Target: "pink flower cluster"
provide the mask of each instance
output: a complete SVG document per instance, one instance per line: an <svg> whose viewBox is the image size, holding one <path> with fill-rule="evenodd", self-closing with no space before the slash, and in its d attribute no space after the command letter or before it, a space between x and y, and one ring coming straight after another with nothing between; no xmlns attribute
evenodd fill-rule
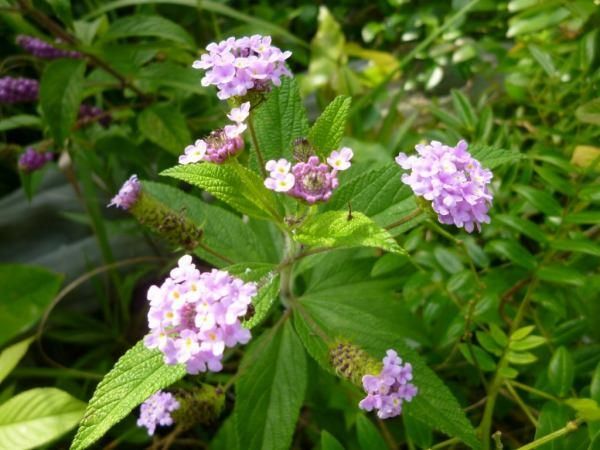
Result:
<svg viewBox="0 0 600 450"><path fill-rule="evenodd" d="M180 404L171 393L165 392L159 390L145 401L140 408L140 416L137 422L138 427L147 427L148 435L152 436L155 432L156 426L171 426L174 422L171 413L180 408Z"/></svg>
<svg viewBox="0 0 600 450"><path fill-rule="evenodd" d="M133 206L136 202L140 194L141 190L141 185L136 175L132 175L122 186L117 194L112 199L108 206L115 206L122 209L127 210Z"/></svg>
<svg viewBox="0 0 600 450"><path fill-rule="evenodd" d="M255 283L246 283L224 271L214 269L210 272L200 273L192 261L192 257L187 255L180 258L177 267L170 271L170 275L160 286L151 286L146 297L150 302L148 321L150 332L145 339L145 344L149 349L157 348L163 353L165 364L185 363L188 373L195 374L208 370L217 372L222 369L222 360L224 349L247 343L251 337L250 331L242 326L240 319L245 315L252 299L258 293Z"/></svg>
<svg viewBox="0 0 600 450"><path fill-rule="evenodd" d="M179 156L179 164L191 164L206 161L221 164L244 149L244 142L241 134L246 130L247 126L245 122L249 115L250 109L250 102L245 102L237 108L233 108L227 116L233 123L213 132L206 138L196 140L194 144L186 147L183 154Z"/></svg>
<svg viewBox="0 0 600 450"><path fill-rule="evenodd" d="M488 213L493 197L487 186L492 178L492 171L483 168L479 162L467 151L468 145L465 141L461 139L454 148L435 141L425 145L419 145L415 147L419 156L411 156L401 153L396 157L396 162L403 168L412 172L403 174L402 181L411 187L414 193L432 202L432 208L438 215L439 221L444 224L451 224L463 228L470 233L476 228L481 230L481 223L490 223Z"/></svg>
<svg viewBox="0 0 600 450"><path fill-rule="evenodd" d="M383 359L383 367L379 375L367 375L363 376L362 381L363 387L367 395L359 404L360 408L367 411L377 410L378 417L382 419L392 418L401 414L403 402L410 402L417 393L417 388L410 382L413 377L411 363L406 363L402 366L402 360L395 351L390 349L387 354Z"/></svg>
<svg viewBox="0 0 600 450"><path fill-rule="evenodd" d="M281 85L281 76L293 76L285 65L285 60L291 56L291 52L287 51L283 52L271 44L271 37L258 35L236 39L232 37L218 43L211 43L206 48L207 52L193 63L193 68L206 70L206 74L201 81L203 86L215 85L218 90L217 96L223 100L235 96L245 96L249 90L269 90L270 82L277 86Z"/></svg>
<svg viewBox="0 0 600 450"><path fill-rule="evenodd" d="M353 153L350 148L345 147L337 151L333 151L327 159L327 164L321 162L317 156L310 156L306 162L301 161L293 165L285 159L273 160L268 161L264 167L271 175L263 182L268 189L278 192L284 192L291 196L301 199L311 204L321 201L327 201L331 196L333 191L338 185L337 172L347 170L351 165Z"/></svg>

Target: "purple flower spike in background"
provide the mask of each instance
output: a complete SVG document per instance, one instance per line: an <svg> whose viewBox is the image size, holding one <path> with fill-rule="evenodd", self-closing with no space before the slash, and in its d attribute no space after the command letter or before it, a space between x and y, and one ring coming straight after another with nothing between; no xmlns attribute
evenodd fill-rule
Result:
<svg viewBox="0 0 600 450"><path fill-rule="evenodd" d="M105 128L109 126L111 122L111 116L106 112L102 109L96 106L86 104L82 104L79 109L78 120L85 124L90 123L97 120L100 125Z"/></svg>
<svg viewBox="0 0 600 450"><path fill-rule="evenodd" d="M193 63L193 68L206 70L206 74L201 81L203 86L214 85L218 90L217 96L223 100L236 96L245 96L250 90L265 91L270 89L271 84L277 86L281 85L281 77L286 76L291 77L292 75L285 65L285 60L291 56L291 52L287 51L283 52L278 48L271 45L271 37L258 35L236 39L232 37L218 43L211 43L206 47L207 53L203 54L200 59Z"/></svg>
<svg viewBox="0 0 600 450"><path fill-rule="evenodd" d="M81 53L74 51L60 49L47 42L35 37L26 35L18 35L16 39L16 43L27 52L39 58L50 60L61 58L72 58L77 59L82 57Z"/></svg>
<svg viewBox="0 0 600 450"><path fill-rule="evenodd" d="M462 139L454 148L435 141L425 145L419 145L415 147L419 156L411 156L401 153L397 156L396 161L403 169L411 171L402 175L402 181L411 187L415 195L422 197L431 202L433 210L438 214L438 218L441 223L454 225L465 230L470 233L476 228L480 231L482 223L490 223L488 213L493 197L487 186L492 180L492 172L481 165L467 150L468 144Z"/></svg>
<svg viewBox="0 0 600 450"><path fill-rule="evenodd" d="M18 164L20 169L24 172L29 173L40 169L47 163L53 160L55 154L51 152L37 152L33 147L29 147L25 151L19 158Z"/></svg>
<svg viewBox="0 0 600 450"><path fill-rule="evenodd" d="M392 418L401 414L403 402L409 402L417 395L418 390L414 385L408 382L413 378L412 371L412 367L410 363L406 363L402 366L402 361L394 350L389 349L383 360L383 367L381 371L378 375L367 375L363 376L362 381L363 387L367 395L359 404L360 408L367 411L377 410L377 414L380 419Z"/></svg>
<svg viewBox="0 0 600 450"><path fill-rule="evenodd" d="M119 191L117 195L114 196L108 206L115 206L122 209L127 210L133 206L136 202L140 194L141 188L137 175L132 175L123 185Z"/></svg>
<svg viewBox="0 0 600 450"><path fill-rule="evenodd" d="M155 432L156 426L168 426L173 425L174 421L171 415L172 412L180 408L180 404L177 400L171 393L160 391L158 391L146 400L140 407L140 416L137 422L138 427L144 427L147 429L148 435L152 436Z"/></svg>
<svg viewBox="0 0 600 450"><path fill-rule="evenodd" d="M38 100L39 86L38 80L26 78L15 78L7 76L7 77L0 78L0 103L6 103L10 104L14 103L31 102Z"/></svg>

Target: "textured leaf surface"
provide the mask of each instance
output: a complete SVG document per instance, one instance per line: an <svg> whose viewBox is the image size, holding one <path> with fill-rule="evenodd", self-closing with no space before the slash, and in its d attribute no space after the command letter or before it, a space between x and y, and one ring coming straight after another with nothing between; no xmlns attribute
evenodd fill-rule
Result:
<svg viewBox="0 0 600 450"><path fill-rule="evenodd" d="M138 126L141 132L147 139L175 155L182 154L186 146L191 144L191 137L187 127L185 118L174 106L165 104L157 104L145 109L138 117Z"/></svg>
<svg viewBox="0 0 600 450"><path fill-rule="evenodd" d="M82 416L85 409L85 403L56 388L36 388L21 393L7 401L0 406L0 450L22 450L34 448L49 442L63 434L75 426Z"/></svg>
<svg viewBox="0 0 600 450"><path fill-rule="evenodd" d="M292 78L284 78L280 87L272 90L267 99L253 114L254 125L259 146L265 160L276 159L283 157L288 158L292 156L292 145L295 138L307 136L308 128L308 123L302 101L300 97L296 80Z"/></svg>
<svg viewBox="0 0 600 450"><path fill-rule="evenodd" d="M320 156L326 156L333 150L338 149L343 136L351 104L351 98L343 96L338 96L328 105L321 115L316 121L309 132L308 139L315 148Z"/></svg>
<svg viewBox="0 0 600 450"><path fill-rule="evenodd" d="M277 328L267 332L257 341L245 355L240 369L242 374L236 385L236 402L234 410L236 427L239 439L245 450L284 450L290 447L296 423L304 398L307 381L307 369L304 349L289 320Z"/></svg>
<svg viewBox="0 0 600 450"><path fill-rule="evenodd" d="M83 90L85 64L84 60L70 59L59 59L48 64L42 76L40 84L40 103L45 119L49 126L56 144L61 146L69 134L77 116Z"/></svg>
<svg viewBox="0 0 600 450"><path fill-rule="evenodd" d="M0 383L4 380L9 373L13 370L28 350L29 346L33 340L33 338L28 338L9 347L0 352Z"/></svg>
<svg viewBox="0 0 600 450"><path fill-rule="evenodd" d="M87 408L71 447L72 450L79 450L87 448L99 439L114 425L124 418L136 407L157 391L167 387L185 376L186 372L184 365L164 365L162 353L157 350L148 350L141 341L123 355L111 370L98 385Z"/></svg>
<svg viewBox="0 0 600 450"><path fill-rule="evenodd" d="M347 211L330 211L309 218L295 231L294 240L310 246L323 247L358 247L363 246L380 248L390 252L402 254L405 252L387 231L381 228L365 215L358 212L353 213L350 219Z"/></svg>
<svg viewBox="0 0 600 450"><path fill-rule="evenodd" d="M238 211L251 217L271 219L279 217L279 213L274 209L277 204L272 191L266 190L260 176L234 162L233 163L223 164L204 163L178 166L165 170L161 174L185 181L206 190Z"/></svg>
<svg viewBox="0 0 600 450"><path fill-rule="evenodd" d="M494 169L506 163L514 163L520 160L522 157L521 153L516 150L511 150L476 144L469 148L469 151L473 157L479 161L485 168Z"/></svg>
<svg viewBox="0 0 600 450"><path fill-rule="evenodd" d="M181 26L161 16L156 16L136 14L135 16L124 17L113 22L108 30L103 36L103 40L112 40L121 38L136 37L156 37L184 44L190 47L194 47L194 40Z"/></svg>
<svg viewBox="0 0 600 450"><path fill-rule="evenodd" d="M16 335L24 331L34 324L41 316L44 310L52 300L58 291L63 277L54 273L38 267L13 264L0 265L0 286L2 286L2 295L0 295L0 316L2 320L2 326L0 326L0 346Z"/></svg>

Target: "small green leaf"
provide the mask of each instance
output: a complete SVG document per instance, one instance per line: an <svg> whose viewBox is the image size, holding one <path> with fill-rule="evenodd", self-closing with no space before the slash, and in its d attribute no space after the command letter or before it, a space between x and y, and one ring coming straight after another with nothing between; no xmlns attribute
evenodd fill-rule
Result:
<svg viewBox="0 0 600 450"><path fill-rule="evenodd" d="M353 212L350 218L347 211L329 211L312 217L306 220L298 229L294 230L293 238L298 242L315 247L358 247L363 246L380 248L393 253L406 254L387 231L381 228L365 215L358 212Z"/></svg>
<svg viewBox="0 0 600 450"><path fill-rule="evenodd" d="M539 336L530 336L518 341L511 341L509 348L515 351L523 351L533 349L538 347L546 343L546 338Z"/></svg>
<svg viewBox="0 0 600 450"><path fill-rule="evenodd" d="M565 347L559 347L554 353L550 361L548 368L548 380L551 391L561 397L565 396L571 389L574 379L574 363L573 358L569 352Z"/></svg>
<svg viewBox="0 0 600 450"><path fill-rule="evenodd" d="M587 254L594 256L600 256L600 246L591 240L583 238L579 238L577 239L561 239L550 241L550 247L557 250Z"/></svg>
<svg viewBox="0 0 600 450"><path fill-rule="evenodd" d="M594 372L592 378L590 385L590 394L591 398L600 403L600 363L598 363Z"/></svg>
<svg viewBox="0 0 600 450"><path fill-rule="evenodd" d="M71 6L71 0L46 0L47 2L52 8L57 17L59 17L61 21L71 28L73 22Z"/></svg>
<svg viewBox="0 0 600 450"><path fill-rule="evenodd" d="M560 429L564 428L567 423L570 419L571 412L567 406L553 402L547 402L542 408L538 420L538 424L535 435L536 440L551 433ZM573 447L569 446L564 437L562 437L551 441L542 446L538 446L535 450L573 450Z"/></svg>
<svg viewBox="0 0 600 450"><path fill-rule="evenodd" d="M34 338L31 337L12 345L4 350L0 353L0 384L5 378L14 369L25 354Z"/></svg>
<svg viewBox="0 0 600 450"><path fill-rule="evenodd" d="M357 415L356 423L357 435L360 448L372 450L388 450L388 446L374 424L363 414Z"/></svg>
<svg viewBox="0 0 600 450"><path fill-rule="evenodd" d="M565 400L565 403L576 411L578 417L588 422L596 422L600 421L600 407L596 401L592 399L586 398L572 398Z"/></svg>
<svg viewBox="0 0 600 450"><path fill-rule="evenodd" d="M531 334L535 328L535 326L526 326L520 328L516 330L511 334L510 339L512 341L517 341L521 340L525 338Z"/></svg>
<svg viewBox="0 0 600 450"><path fill-rule="evenodd" d="M551 55L547 52L543 50L538 46L533 44L529 44L528 47L529 51L533 57L544 70L548 76L552 77L556 76L557 72L556 68L553 63Z"/></svg>
<svg viewBox="0 0 600 450"><path fill-rule="evenodd" d="M188 34L186 30L176 23L161 16L136 14L131 16L121 18L112 23L107 31L101 38L105 41L133 37L155 37L164 39L183 44L191 48L195 47L194 39Z"/></svg>
<svg viewBox="0 0 600 450"><path fill-rule="evenodd" d="M236 384L236 399L234 410L236 430L245 450L285 450L290 447L295 427L304 398L307 382L307 364L304 349L289 320L264 333L245 354L240 367L240 376Z"/></svg>
<svg viewBox="0 0 600 450"><path fill-rule="evenodd" d="M138 126L140 131L144 137L173 154L178 155L182 154L186 146L191 144L191 136L186 123L185 117L181 114L177 108L170 104L155 104L143 110L138 117Z"/></svg>
<svg viewBox="0 0 600 450"><path fill-rule="evenodd" d="M515 186L513 189L523 197L537 209L549 216L560 216L562 209L561 205L547 192L528 186Z"/></svg>
<svg viewBox="0 0 600 450"><path fill-rule="evenodd" d="M594 99L578 107L575 113L576 117L580 122L593 124L594 125L600 125L600 99Z"/></svg>
<svg viewBox="0 0 600 450"><path fill-rule="evenodd" d="M43 312L58 292L63 277L40 267L12 264L1 264L0 269L0 286L2 286L2 295L0 295L0 316L2 320L2 326L0 326L0 346L15 336L25 331L35 323L41 316Z"/></svg>
<svg viewBox="0 0 600 450"><path fill-rule="evenodd" d="M475 345L470 345L470 350L468 345L464 343L459 344L459 349L462 354L465 358L471 365L475 365L483 371L494 371L496 368L496 364L489 354L479 347ZM472 350L473 354L470 354Z"/></svg>
<svg viewBox="0 0 600 450"><path fill-rule="evenodd" d="M586 277L581 272L562 265L548 265L540 268L537 272L537 276L542 280L552 283L564 284L568 285L581 286L585 285Z"/></svg>
<svg viewBox="0 0 600 450"><path fill-rule="evenodd" d="M83 84L85 68L85 61L77 59L59 59L48 64L42 76L40 84L40 103L44 117L50 128L57 147L61 147L68 136L77 117L83 91Z"/></svg>
<svg viewBox="0 0 600 450"><path fill-rule="evenodd" d="M41 124L41 120L38 116L23 114L19 114L21 115L17 115L1 119L0 122L0 132L6 131L14 129L23 127L40 128Z"/></svg>
<svg viewBox="0 0 600 450"><path fill-rule="evenodd" d="M339 148L344 132L351 104L351 98L343 96L338 96L328 105L321 115L316 121L310 130L308 138L312 145L316 148L318 155L324 157L328 155L331 151Z"/></svg>
<svg viewBox="0 0 600 450"><path fill-rule="evenodd" d="M567 223L596 225L600 224L600 211L586 211L578 213L573 213L566 216L565 221Z"/></svg>
<svg viewBox="0 0 600 450"><path fill-rule="evenodd" d="M537 262L534 256L524 247L516 241L512 240L493 240L487 244L485 248L489 251L499 255L526 269L531 270L537 266Z"/></svg>
<svg viewBox="0 0 600 450"><path fill-rule="evenodd" d="M489 352L497 356L501 356L504 348L504 346L499 345L490 335L482 331L477 331L476 334L478 340L482 347Z"/></svg>
<svg viewBox="0 0 600 450"><path fill-rule="evenodd" d="M502 165L509 163L515 163L522 159L522 155L519 151L512 149L506 149L480 144L475 144L470 146L469 151L473 157L479 161L485 168L494 169Z"/></svg>
<svg viewBox="0 0 600 450"><path fill-rule="evenodd" d="M157 391L167 387L184 377L186 373L185 365L166 365L163 360L163 354L157 350L149 350L141 340L120 358L116 364L98 385L89 403L71 446L71 450L81 450L89 447L99 439L114 425L120 421L136 407Z"/></svg>
<svg viewBox="0 0 600 450"><path fill-rule="evenodd" d="M85 409L85 403L56 388L36 388L21 393L0 405L0 450L24 450L39 447L59 437L74 427L82 416Z"/></svg>
<svg viewBox="0 0 600 450"><path fill-rule="evenodd" d="M491 336L494 340L501 348L505 348L508 344L509 340L508 341L508 336L495 324L491 324L490 327L490 334Z"/></svg>
<svg viewBox="0 0 600 450"><path fill-rule="evenodd" d="M507 355L507 359L511 364L520 365L527 365L537 361L537 357L533 354L528 352L523 352L509 351Z"/></svg>
<svg viewBox="0 0 600 450"><path fill-rule="evenodd" d="M344 450L344 448L335 437L326 430L321 430L321 441L320 439L321 446L321 450Z"/></svg>
<svg viewBox="0 0 600 450"><path fill-rule="evenodd" d="M546 243L548 239L542 229L538 225L531 221L516 216L505 214L494 215L494 221L498 221L507 226L526 236L539 242Z"/></svg>
<svg viewBox="0 0 600 450"><path fill-rule="evenodd" d="M457 90L453 89L451 92L453 106L455 111L457 112L462 122L462 126L468 130L474 130L476 121L475 113L471 104L467 97L461 92Z"/></svg>

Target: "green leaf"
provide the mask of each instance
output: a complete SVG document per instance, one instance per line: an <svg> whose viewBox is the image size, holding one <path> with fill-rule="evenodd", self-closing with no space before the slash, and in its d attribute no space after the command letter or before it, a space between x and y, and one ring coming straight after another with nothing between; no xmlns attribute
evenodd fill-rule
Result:
<svg viewBox="0 0 600 450"><path fill-rule="evenodd" d="M533 44L529 44L528 49L533 57L543 69L547 74L548 76L552 77L556 76L557 72L556 68L552 60L552 56L547 52L543 50L538 46Z"/></svg>
<svg viewBox="0 0 600 450"><path fill-rule="evenodd" d="M502 165L509 163L515 163L522 159L522 155L519 151L512 149L505 149L479 144L470 145L469 151L473 157L479 161L483 166L489 169L494 169Z"/></svg>
<svg viewBox="0 0 600 450"><path fill-rule="evenodd" d="M57 17L59 17L61 21L71 28L73 21L71 7L71 0L46 0L47 2L52 8Z"/></svg>
<svg viewBox="0 0 600 450"><path fill-rule="evenodd" d="M537 209L549 216L560 216L562 209L561 205L547 192L527 186L515 186L513 189L523 197Z"/></svg>
<svg viewBox="0 0 600 450"><path fill-rule="evenodd" d="M144 137L175 155L182 154L186 146L191 144L191 137L184 117L177 108L169 104L155 104L143 110L138 117L138 126L140 131Z"/></svg>
<svg viewBox="0 0 600 450"><path fill-rule="evenodd" d="M2 286L2 295L0 295L0 346L15 336L31 327L42 315L44 311L58 292L62 281L62 276L38 267L13 264L1 264L0 269L0 286Z"/></svg>
<svg viewBox="0 0 600 450"><path fill-rule="evenodd" d="M554 353L550 361L548 368L548 381L550 389L556 394L561 397L565 396L571 389L574 379L574 363L573 358L567 349L561 346Z"/></svg>
<svg viewBox="0 0 600 450"><path fill-rule="evenodd" d="M326 430L321 430L321 437L320 442L321 446L321 450L344 450L344 448L335 437Z"/></svg>
<svg viewBox="0 0 600 450"><path fill-rule="evenodd" d="M56 144L59 148L68 136L77 117L78 111L82 96L85 67L85 61L77 59L59 59L48 64L43 73L40 84L40 104L45 120L48 124Z"/></svg>
<svg viewBox="0 0 600 450"><path fill-rule="evenodd" d="M472 345L470 350L468 345L464 343L459 344L459 349L465 358L471 365L475 365L483 371L494 371L496 368L496 364L491 356L478 346ZM470 354L472 350L473 354ZM474 362L477 361L477 364Z"/></svg>
<svg viewBox="0 0 600 450"><path fill-rule="evenodd" d="M112 23L107 31L102 37L103 40L108 41L122 38L137 37L156 37L183 44L191 48L195 47L194 39L188 34L186 30L176 23L161 16L136 14L131 16L121 18Z"/></svg>
<svg viewBox="0 0 600 450"><path fill-rule="evenodd" d="M277 203L273 193L265 187L260 176L234 161L224 164L204 163L176 166L162 172L161 175L169 176L184 181L208 191L217 198L228 204L233 208L244 214L261 219L272 219L279 220L281 215L275 210Z"/></svg>
<svg viewBox="0 0 600 450"><path fill-rule="evenodd" d="M184 377L186 373L185 366L181 365L165 365L162 353L157 350L149 350L141 340L120 358L116 364L98 385L89 403L71 446L71 450L81 450L87 448L99 439L114 425L124 418L136 407L157 391L167 387Z"/></svg>
<svg viewBox="0 0 600 450"><path fill-rule="evenodd" d="M516 216L505 214L496 214L493 219L494 221L498 221L505 225L534 240L545 243L548 239L542 229L538 225L531 221Z"/></svg>
<svg viewBox="0 0 600 450"><path fill-rule="evenodd" d="M531 334L535 328L535 327L531 325L529 326L522 327L516 330L511 334L510 339L512 341L519 341L525 338Z"/></svg>
<svg viewBox="0 0 600 450"><path fill-rule="evenodd" d="M516 342L511 341L509 347L511 350L520 351L530 350L531 349L536 348L546 343L546 338L539 336L529 336L519 341L514 341Z"/></svg>
<svg viewBox="0 0 600 450"><path fill-rule="evenodd" d="M237 434L245 450L279 449L284 450L290 447L295 427L304 398L307 382L307 363L304 349L289 320L283 322L260 337L244 356L240 369L240 377L236 384L236 400L234 411Z"/></svg>
<svg viewBox="0 0 600 450"><path fill-rule="evenodd" d="M343 96L338 96L329 104L313 125L309 133L308 138L310 142L315 148L319 156L324 157L328 156L330 152L339 148L345 129L351 103L351 98Z"/></svg>
<svg viewBox="0 0 600 450"><path fill-rule="evenodd" d="M273 89L264 103L251 113L255 129L257 141L265 162L272 159L285 158L291 159L293 142L296 138L305 137L308 131L308 123L295 78L284 78L280 87Z"/></svg>
<svg viewBox="0 0 600 450"><path fill-rule="evenodd" d="M600 408L598 404L595 400L587 398L570 398L565 400L565 403L572 408L577 412L577 416L585 421L592 422L596 422L600 421Z"/></svg>
<svg viewBox="0 0 600 450"><path fill-rule="evenodd" d="M35 448L48 443L57 438L75 426L80 419L85 409L85 403L56 388L36 388L21 393L0 405L0 449L7 450L23 450Z"/></svg>
<svg viewBox="0 0 600 450"><path fill-rule="evenodd" d="M577 239L562 239L554 240L550 242L550 247L557 250L580 253L587 254L594 256L600 256L600 246L591 240L583 238Z"/></svg>
<svg viewBox="0 0 600 450"><path fill-rule="evenodd" d="M0 120L0 132L11 130L17 128L25 127L40 128L41 126L41 119L37 116L24 114L20 114L6 118Z"/></svg>
<svg viewBox="0 0 600 450"><path fill-rule="evenodd" d="M201 84L202 72L190 67L184 67L169 61L164 61L150 64L143 67L139 70L137 77L140 84L140 88L144 91L157 91L164 87L170 87L184 92L188 94L192 93L202 95L206 95L208 91Z"/></svg>
<svg viewBox="0 0 600 450"><path fill-rule="evenodd" d="M552 283L564 284L578 286L583 286L586 281L586 277L578 271L562 265L548 265L540 268L537 273L537 276L542 280Z"/></svg>
<svg viewBox="0 0 600 450"><path fill-rule="evenodd" d="M565 223L581 224L585 224L596 225L600 224L600 211L586 211L578 213L572 213L565 217Z"/></svg>
<svg viewBox="0 0 600 450"><path fill-rule="evenodd" d="M600 403L600 363L598 363L594 372L592 378L590 385L590 395L592 399Z"/></svg>
<svg viewBox="0 0 600 450"><path fill-rule="evenodd" d="M388 450L388 447L385 441L373 423L363 414L358 414L357 416L356 423L357 435L360 448L372 450Z"/></svg>
<svg viewBox="0 0 600 450"><path fill-rule="evenodd" d="M523 352L509 351L507 355L507 359L511 364L518 365L527 365L537 361L537 357L533 354L528 352Z"/></svg>
<svg viewBox="0 0 600 450"><path fill-rule="evenodd" d="M309 218L298 228L294 232L293 237L297 242L316 247L358 247L363 246L380 248L393 253L406 254L389 233L363 214L358 212L353 212L350 218L347 211L329 211Z"/></svg>
<svg viewBox="0 0 600 450"><path fill-rule="evenodd" d="M576 117L580 122L593 124L594 125L600 125L600 99L594 99L578 107L575 112Z"/></svg>
<svg viewBox="0 0 600 450"><path fill-rule="evenodd" d="M510 26L506 35L509 38L523 34L535 32L551 27L561 22L572 14L568 9L561 7L554 7L550 10L542 10L537 14L532 16L531 14L517 16L509 21Z"/></svg>
<svg viewBox="0 0 600 450"><path fill-rule="evenodd" d="M538 420L538 424L535 435L536 440L564 427L570 419L570 412L567 406L553 402L547 402L542 408ZM573 448L566 442L564 437L562 438L558 438L536 448L536 450L573 450Z"/></svg>
<svg viewBox="0 0 600 450"><path fill-rule="evenodd" d="M461 92L457 90L453 89L451 92L453 106L455 111L459 114L463 127L469 130L474 130L477 119L476 118L475 113L471 104L467 97Z"/></svg>
<svg viewBox="0 0 600 450"><path fill-rule="evenodd" d="M34 338L32 337L21 341L3 350L0 354L0 384L17 365L27 351Z"/></svg>
<svg viewBox="0 0 600 450"><path fill-rule="evenodd" d="M493 240L486 245L486 250L497 254L528 270L532 270L537 266L537 262L534 256L524 247L515 240Z"/></svg>

